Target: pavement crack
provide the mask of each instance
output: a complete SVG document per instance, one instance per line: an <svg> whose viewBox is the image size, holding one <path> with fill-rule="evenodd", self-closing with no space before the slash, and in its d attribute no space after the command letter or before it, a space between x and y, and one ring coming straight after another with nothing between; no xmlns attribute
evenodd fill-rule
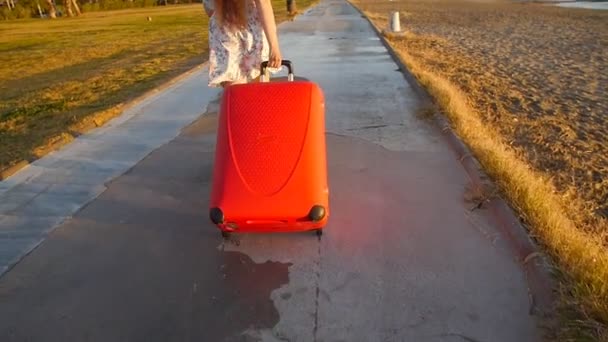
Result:
<svg viewBox="0 0 608 342"><path fill-rule="evenodd" d="M318 325L319 306L320 288L320 284L321 252L321 241L319 241L318 248L318 258L316 264L316 279L315 302L315 313L314 318L313 337L313 341L315 342L317 341Z"/></svg>
<svg viewBox="0 0 608 342"><path fill-rule="evenodd" d="M379 124L377 125L370 125L354 128L347 129L347 131L356 131L361 130L372 129L388 127L390 125L386 124Z"/></svg>
<svg viewBox="0 0 608 342"><path fill-rule="evenodd" d="M455 337L459 337L464 340L468 342L482 342L478 340L467 336L462 334L456 333L447 333L445 334L441 334L441 337L448 337L452 336Z"/></svg>
<svg viewBox="0 0 608 342"><path fill-rule="evenodd" d="M498 233L491 233L488 229L484 228L485 224L480 221L473 213L465 211L465 216L467 220L482 236L488 240L495 246L499 238L500 237Z"/></svg>
<svg viewBox="0 0 608 342"><path fill-rule="evenodd" d="M37 198L43 194L47 192L47 190L53 185L51 184L47 184L42 191L35 193L35 195L25 201L24 203L20 204L15 208L11 210L9 210L4 214L9 215L15 215L13 214L20 212L18 211L26 207L30 204Z"/></svg>

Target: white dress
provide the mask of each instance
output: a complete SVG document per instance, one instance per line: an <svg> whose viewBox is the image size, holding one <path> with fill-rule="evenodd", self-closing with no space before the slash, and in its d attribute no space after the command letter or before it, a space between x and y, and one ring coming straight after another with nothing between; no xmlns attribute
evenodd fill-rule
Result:
<svg viewBox="0 0 608 342"><path fill-rule="evenodd" d="M209 21L209 87L218 87L225 81L240 83L249 82L259 76L261 62L269 59L269 46L256 5L254 0L241 0L247 2L247 28L238 30L220 26L216 21L215 14L212 15ZM203 0L203 5L209 10L213 10L213 0ZM275 70L268 70L274 73Z"/></svg>

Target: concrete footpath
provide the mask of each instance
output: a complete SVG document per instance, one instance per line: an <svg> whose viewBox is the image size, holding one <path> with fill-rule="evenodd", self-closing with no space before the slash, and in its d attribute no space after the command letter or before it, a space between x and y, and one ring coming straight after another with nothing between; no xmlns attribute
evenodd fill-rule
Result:
<svg viewBox="0 0 608 342"><path fill-rule="evenodd" d="M0 274L0 341L479 341L539 341L542 333L538 318L532 315L525 273L491 216L482 209L473 211L465 200L468 182L465 172L436 129L423 120L425 109L365 19L344 0L325 0L279 30L284 58L294 61L296 74L320 83L326 97L331 219L321 240L314 233L235 235L225 242L206 216L217 120L217 90L207 88L207 70L203 68L130 109L128 113L0 183Z"/></svg>

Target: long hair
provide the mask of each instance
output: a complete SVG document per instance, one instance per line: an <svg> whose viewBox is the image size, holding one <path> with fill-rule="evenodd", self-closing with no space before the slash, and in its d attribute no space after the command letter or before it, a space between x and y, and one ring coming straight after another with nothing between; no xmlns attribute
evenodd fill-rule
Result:
<svg viewBox="0 0 608 342"><path fill-rule="evenodd" d="M231 28L241 29L247 27L247 7L246 1L250 0L214 0L214 5L215 15L220 25L225 25Z"/></svg>

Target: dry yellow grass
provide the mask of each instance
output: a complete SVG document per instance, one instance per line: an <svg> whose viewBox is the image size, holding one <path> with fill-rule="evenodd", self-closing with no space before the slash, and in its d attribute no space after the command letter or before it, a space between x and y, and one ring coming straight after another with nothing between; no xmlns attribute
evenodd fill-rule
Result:
<svg viewBox="0 0 608 342"><path fill-rule="evenodd" d="M200 3L192 5L168 6L88 13L80 17L51 20L34 19L0 22L0 115L0 178L5 175L2 171L36 159L93 127L101 125L121 113L121 105L134 99L205 61L207 57L207 18ZM284 1L272 0L278 23L289 19ZM302 0L297 2L300 9L305 9L317 0Z"/></svg>
<svg viewBox="0 0 608 342"><path fill-rule="evenodd" d="M391 37L389 41L418 80L433 96L451 121L457 133L468 145L530 227L531 233L552 255L565 273L563 281L568 286L563 299L574 300L584 321L574 325L580 338L583 325L591 338L608 339L605 328L608 321L608 224L605 217L608 213L608 129L603 116L608 114L606 58L608 54L608 13L554 8L541 5L458 1L379 1L353 0L379 27L386 27L388 11L399 10L402 14L402 26L410 32L404 37ZM561 338L570 336L570 326L564 326Z"/></svg>
<svg viewBox="0 0 608 342"><path fill-rule="evenodd" d="M182 6L87 13L82 17L70 19L9 21L0 24L0 52L4 58L0 68L0 170L24 160L33 160L90 128L101 124L120 113L119 105L136 97L204 61L206 46L205 18L199 5ZM146 20L147 16L153 16L152 22Z"/></svg>

